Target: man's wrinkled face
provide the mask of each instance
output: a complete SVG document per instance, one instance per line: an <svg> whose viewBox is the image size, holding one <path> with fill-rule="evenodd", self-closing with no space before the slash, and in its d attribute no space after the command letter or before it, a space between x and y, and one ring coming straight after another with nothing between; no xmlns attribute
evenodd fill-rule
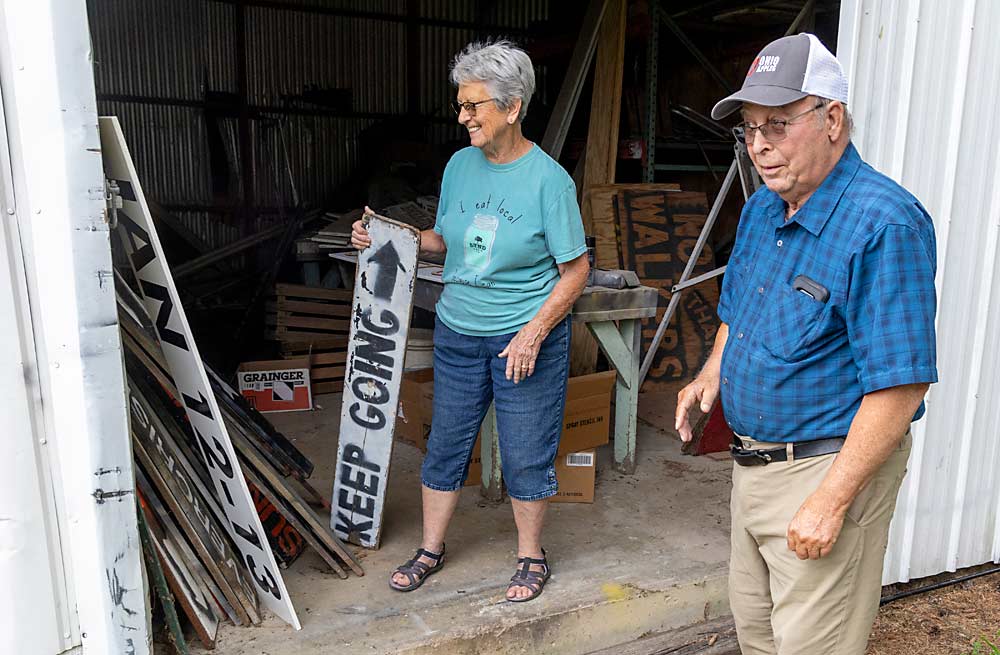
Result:
<svg viewBox="0 0 1000 655"><path fill-rule="evenodd" d="M781 107L768 107L745 102L741 112L745 123L754 126L764 126L764 131L757 130L752 143L748 142L748 152L766 186L787 201L796 201L811 194L822 182L826 174L832 144L826 124L826 107L817 107L817 97L810 96ZM790 121L784 127L784 138L779 137L768 122L773 120L786 121Z"/></svg>

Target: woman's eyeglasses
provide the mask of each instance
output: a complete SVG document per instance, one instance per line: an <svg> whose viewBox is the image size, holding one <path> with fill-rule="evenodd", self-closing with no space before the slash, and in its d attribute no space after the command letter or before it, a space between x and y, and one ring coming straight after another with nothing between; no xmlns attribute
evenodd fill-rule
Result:
<svg viewBox="0 0 1000 655"><path fill-rule="evenodd" d="M469 115L475 115L477 110L478 105L497 100L496 98L491 98L476 102L467 102L461 103L457 101L451 101L449 105L457 116L464 109Z"/></svg>

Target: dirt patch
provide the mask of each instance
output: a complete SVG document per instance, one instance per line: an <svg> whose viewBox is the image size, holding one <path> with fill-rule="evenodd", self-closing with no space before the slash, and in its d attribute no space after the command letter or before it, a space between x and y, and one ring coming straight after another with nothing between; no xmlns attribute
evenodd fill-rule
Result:
<svg viewBox="0 0 1000 655"><path fill-rule="evenodd" d="M686 464L669 459L664 459L663 462L664 470L668 473L674 475L683 475L687 473L695 472L695 469Z"/></svg>
<svg viewBox="0 0 1000 655"><path fill-rule="evenodd" d="M901 599L883 606L876 620L866 655L969 655L975 652L984 655L994 653L981 638L986 637L999 646L997 636L1000 631L1000 574L992 574L938 590ZM909 585L899 585L899 591L932 583L932 579L918 581ZM974 651L978 640L980 649Z"/></svg>

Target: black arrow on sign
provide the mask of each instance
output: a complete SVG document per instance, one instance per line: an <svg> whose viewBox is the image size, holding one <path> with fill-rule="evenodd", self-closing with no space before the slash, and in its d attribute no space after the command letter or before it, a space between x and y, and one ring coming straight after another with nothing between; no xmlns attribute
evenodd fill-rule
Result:
<svg viewBox="0 0 1000 655"><path fill-rule="evenodd" d="M371 256L370 261L377 266L377 271L374 286L374 297L388 301L391 297L396 283L397 270L405 272L405 268L402 266L399 255L392 241L388 241Z"/></svg>

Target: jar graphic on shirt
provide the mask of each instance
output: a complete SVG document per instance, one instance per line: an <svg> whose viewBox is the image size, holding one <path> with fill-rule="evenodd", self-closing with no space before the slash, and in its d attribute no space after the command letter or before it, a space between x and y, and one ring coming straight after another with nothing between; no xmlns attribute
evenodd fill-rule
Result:
<svg viewBox="0 0 1000 655"><path fill-rule="evenodd" d="M492 248L495 240L496 232L499 222L496 217L476 214L472 222L466 230L464 248L466 266L481 271L486 269L491 260Z"/></svg>

